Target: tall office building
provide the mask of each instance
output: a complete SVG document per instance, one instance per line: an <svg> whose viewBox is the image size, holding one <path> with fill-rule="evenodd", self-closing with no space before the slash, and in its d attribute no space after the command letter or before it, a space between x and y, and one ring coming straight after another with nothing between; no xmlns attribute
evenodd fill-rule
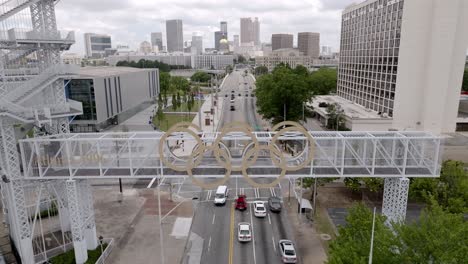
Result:
<svg viewBox="0 0 468 264"><path fill-rule="evenodd" d="M459 0L448 1L444 0L369 0L362 3L349 6L343 11L342 20L339 69L337 91L339 96L380 114L392 118L392 128L402 130L426 130L436 132L452 132L456 128L461 83L465 61L466 48L468 44L468 2Z"/></svg>
<svg viewBox="0 0 468 264"><path fill-rule="evenodd" d="M112 48L111 47L111 36L102 34L89 33L85 33L84 38L86 57L91 58L100 58L105 57L106 51L105 53L106 49Z"/></svg>
<svg viewBox="0 0 468 264"><path fill-rule="evenodd" d="M293 35L291 34L272 34L271 40L272 46L272 48L273 52L275 50L287 48L293 48Z"/></svg>
<svg viewBox="0 0 468 264"><path fill-rule="evenodd" d="M151 44L153 47L157 47L157 48L159 52L163 51L163 44L162 33L160 32L152 32L151 35Z"/></svg>
<svg viewBox="0 0 468 264"><path fill-rule="evenodd" d="M191 50L192 52L190 53L198 55L202 54L203 50L203 37L201 36L194 36L196 35L192 36Z"/></svg>
<svg viewBox="0 0 468 264"><path fill-rule="evenodd" d="M227 33L226 33L222 31L216 31L214 34L214 42L215 49L219 51L220 49L220 44L222 39L226 39L227 41Z"/></svg>
<svg viewBox="0 0 468 264"><path fill-rule="evenodd" d="M235 48L239 47L240 42L239 35L234 35L233 38L233 45Z"/></svg>
<svg viewBox="0 0 468 264"><path fill-rule="evenodd" d="M313 57L314 58L318 58L320 55L320 33L306 32L302 32L298 33L298 47L299 51L303 53L304 55Z"/></svg>
<svg viewBox="0 0 468 264"><path fill-rule="evenodd" d="M220 24L220 31L225 33L227 37L228 32L227 27L227 22L225 21L221 21Z"/></svg>
<svg viewBox="0 0 468 264"><path fill-rule="evenodd" d="M260 45L260 23L257 17L253 20L250 18L241 18L240 21L240 29L241 45L242 43L249 44L247 43L252 43L255 45Z"/></svg>
<svg viewBox="0 0 468 264"><path fill-rule="evenodd" d="M175 20L167 20L166 23L166 29L167 51L169 52L183 52L184 50L183 39L183 25L182 20L178 19L173 19Z"/></svg>

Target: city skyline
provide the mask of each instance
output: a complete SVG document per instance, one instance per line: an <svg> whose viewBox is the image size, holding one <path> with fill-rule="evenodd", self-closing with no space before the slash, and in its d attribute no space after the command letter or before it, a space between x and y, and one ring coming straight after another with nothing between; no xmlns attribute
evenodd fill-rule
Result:
<svg viewBox="0 0 468 264"><path fill-rule="evenodd" d="M128 45L132 49L136 50L142 41L151 41L151 32L162 32L166 43L165 21L172 19L182 19L184 26L184 41L191 40L193 33L203 36L203 46L209 48L214 46L214 32L219 30L220 22L225 20L228 24L229 40L232 40L234 35L240 35L240 17L258 17L261 24L260 42L270 43L271 34L285 32L295 35L299 32L321 32L321 45L331 46L333 50L338 51L341 22L341 11L354 1L350 0L331 1L317 0L312 2L308 1L296 1L292 3L285 3L278 1L259 1L252 3L246 1L230 2L217 2L213 8L208 0L178 2L162 0L156 3L147 1L115 1L103 0L89 9L88 1L69 0L58 3L56 7L57 13L57 19L61 29L68 30L74 30L78 36L88 32L111 34L113 45ZM77 43L72 48L70 52L84 54L84 45L81 37L77 37ZM138 14L138 17L128 17L127 13ZM296 37L293 44L297 46Z"/></svg>

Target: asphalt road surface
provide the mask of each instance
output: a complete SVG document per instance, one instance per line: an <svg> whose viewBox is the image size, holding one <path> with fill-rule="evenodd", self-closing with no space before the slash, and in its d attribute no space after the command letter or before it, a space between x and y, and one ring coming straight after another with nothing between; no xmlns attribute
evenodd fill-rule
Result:
<svg viewBox="0 0 468 264"><path fill-rule="evenodd" d="M281 190L282 186L278 185L273 188L265 188L257 189L252 187L243 179L231 178L227 183L229 195L225 206L215 206L213 201L216 190L205 190L201 192L199 201L191 229L204 239L201 263L214 264L222 263L233 264L245 264L282 263L277 242L281 239L293 239L291 230L285 212L273 213L267 208L267 216L263 218L258 218L253 215L253 201L261 200L266 202L270 196L281 196ZM255 104L255 98L250 95L255 88L254 81L251 77L243 77L243 71L234 71L226 80L219 95L224 98L223 117L221 126L235 121L246 122L255 130L260 130ZM241 222L247 222L251 224L253 233L253 238L251 242L241 243L237 240L237 225ZM234 201L238 194L245 194L249 203L248 209L242 212L234 209ZM256 182L268 183L274 179L258 178ZM229 110L232 103L236 107L234 111ZM231 93L235 98L231 104ZM228 146L233 149L237 146Z"/></svg>

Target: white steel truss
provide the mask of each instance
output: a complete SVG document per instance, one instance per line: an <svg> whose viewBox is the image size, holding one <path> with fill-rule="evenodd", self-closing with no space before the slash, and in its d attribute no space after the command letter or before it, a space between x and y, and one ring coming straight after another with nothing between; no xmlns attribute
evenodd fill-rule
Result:
<svg viewBox="0 0 468 264"><path fill-rule="evenodd" d="M129 133L101 133L67 134L20 140L20 147L25 171L24 175L26 179L82 179L105 178L153 178L162 166L164 177L186 177L187 173L175 171L161 164L161 158L158 151L162 132L131 132ZM289 175L300 177L376 177L387 178L416 177L437 177L440 173L440 138L424 132L321 132L309 131L315 142L315 152L313 156L313 174L310 173L310 165ZM212 153L206 153L197 168L193 169L194 177L225 177L224 172ZM259 155L257 161L251 166L250 177L276 177L280 173L268 155ZM235 132L224 136L223 141L235 146L242 145L237 153L245 153L252 139L243 133ZM185 133L177 133L167 139L168 149L173 149L174 142L183 142L188 147L192 141L192 148L196 147L193 137ZM256 139L263 144L270 144L275 132L253 132ZM303 142L305 137L297 133L290 133L279 137L279 141ZM166 158L173 164L185 164L187 156L178 156L167 150ZM220 133L203 133L199 135L204 144L211 144ZM290 164L299 163L309 155L306 150L287 159ZM236 147L229 147L234 163ZM231 177L240 177L240 174L235 174Z"/></svg>

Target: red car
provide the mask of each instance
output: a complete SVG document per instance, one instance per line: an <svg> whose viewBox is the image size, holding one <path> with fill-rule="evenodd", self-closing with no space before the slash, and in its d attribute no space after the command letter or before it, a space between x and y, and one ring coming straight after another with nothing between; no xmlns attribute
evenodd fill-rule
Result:
<svg viewBox="0 0 468 264"><path fill-rule="evenodd" d="M244 195L239 195L237 199L236 200L236 209L240 210L244 210L248 208L247 207L246 196Z"/></svg>

